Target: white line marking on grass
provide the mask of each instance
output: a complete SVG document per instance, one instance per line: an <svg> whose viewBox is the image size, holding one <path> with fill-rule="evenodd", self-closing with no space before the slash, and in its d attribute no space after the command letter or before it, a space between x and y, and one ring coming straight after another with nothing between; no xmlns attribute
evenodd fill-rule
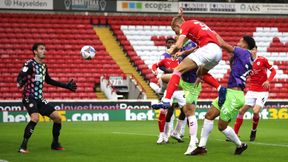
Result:
<svg viewBox="0 0 288 162"><path fill-rule="evenodd" d="M131 135L146 136L150 136L157 137L157 135L149 134L140 133L126 132L112 132L112 134L118 134L127 135ZM288 145L284 144L274 144L270 143L254 142L247 142L250 144L260 145L267 146L282 147L288 147ZM226 142L224 139L216 139L216 141L219 141Z"/></svg>
<svg viewBox="0 0 288 162"><path fill-rule="evenodd" d="M146 136L151 136L155 137L156 136L157 138L157 135L149 134L133 133L127 132L112 132L112 134L116 134L129 135L133 135Z"/></svg>
<svg viewBox="0 0 288 162"><path fill-rule="evenodd" d="M0 158L0 162L9 162L7 160L1 159Z"/></svg>
<svg viewBox="0 0 288 162"><path fill-rule="evenodd" d="M275 144L269 143L255 142L248 142L248 144L262 145L267 146L282 147L288 147L288 145L282 144ZM225 140L221 139L215 139L218 141L227 142Z"/></svg>
<svg viewBox="0 0 288 162"><path fill-rule="evenodd" d="M272 144L268 143L254 142L249 142L249 144L263 145L271 146L280 147L288 147L288 145L282 144Z"/></svg>

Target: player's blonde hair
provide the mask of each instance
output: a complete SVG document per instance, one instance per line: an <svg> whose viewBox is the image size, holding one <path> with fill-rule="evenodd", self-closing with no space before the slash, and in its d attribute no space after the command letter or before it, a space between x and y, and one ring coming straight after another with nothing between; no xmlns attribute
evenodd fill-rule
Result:
<svg viewBox="0 0 288 162"><path fill-rule="evenodd" d="M182 14L180 14L174 17L173 18L171 22L171 26L175 26L177 24L181 24L185 21Z"/></svg>

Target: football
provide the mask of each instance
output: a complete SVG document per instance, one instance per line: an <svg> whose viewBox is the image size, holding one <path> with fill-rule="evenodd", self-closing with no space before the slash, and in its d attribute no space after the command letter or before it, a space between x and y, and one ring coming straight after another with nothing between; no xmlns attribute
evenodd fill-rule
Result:
<svg viewBox="0 0 288 162"><path fill-rule="evenodd" d="M96 53L95 49L91 46L90 45L86 45L82 47L80 53L83 58L87 60L91 60L95 55Z"/></svg>

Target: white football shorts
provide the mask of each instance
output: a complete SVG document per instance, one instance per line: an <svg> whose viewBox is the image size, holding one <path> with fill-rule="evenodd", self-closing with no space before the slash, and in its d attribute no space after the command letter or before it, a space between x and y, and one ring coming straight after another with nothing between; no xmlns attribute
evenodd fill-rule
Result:
<svg viewBox="0 0 288 162"><path fill-rule="evenodd" d="M268 98L269 94L268 92L262 92L248 91L245 96L245 105L248 105L254 107L252 106L258 105L262 107L263 108Z"/></svg>
<svg viewBox="0 0 288 162"><path fill-rule="evenodd" d="M201 47L194 52L192 53L188 56L187 57L192 60L199 66L203 65L205 69L209 70L216 66L221 60L222 58L222 50L217 44L213 43L208 43L208 44L202 47Z"/></svg>

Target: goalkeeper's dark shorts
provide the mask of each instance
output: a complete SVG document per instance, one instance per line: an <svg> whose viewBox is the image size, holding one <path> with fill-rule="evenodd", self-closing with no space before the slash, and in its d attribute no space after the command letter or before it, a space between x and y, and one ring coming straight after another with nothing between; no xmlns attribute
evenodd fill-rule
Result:
<svg viewBox="0 0 288 162"><path fill-rule="evenodd" d="M23 104L27 111L28 111L29 115L31 115L33 113L39 113L43 116L47 116L50 117L50 116L55 110L54 105L53 107L50 103L43 99L24 98L22 101Z"/></svg>

